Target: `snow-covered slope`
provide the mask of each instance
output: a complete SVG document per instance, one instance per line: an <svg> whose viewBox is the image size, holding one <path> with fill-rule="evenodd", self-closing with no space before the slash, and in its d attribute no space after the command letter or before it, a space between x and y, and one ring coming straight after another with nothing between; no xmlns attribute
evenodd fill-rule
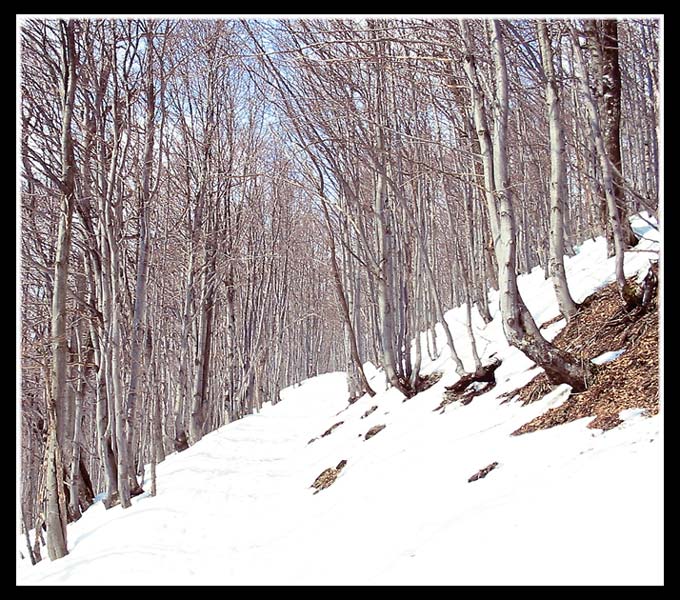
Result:
<svg viewBox="0 0 680 600"><path fill-rule="evenodd" d="M119 507L106 511L100 502L69 528L69 557L31 567L27 560L18 561L17 579L19 584L659 584L663 582L662 416L647 418L634 411L626 412L624 424L608 431L586 429L589 418L514 438L508 434L569 395L563 387L525 408L514 402L500 404L498 395L524 384L535 372L529 360L504 342L498 318L478 331L478 344L485 357L496 351L504 361L496 373L498 386L466 406L450 404L442 415L432 410L441 402L444 387L457 379L446 352L423 371L442 370L445 375L436 385L406 402L393 388L347 406L347 390L343 373L324 374L281 392L281 402L212 433L186 452L170 456L158 467L159 493L154 498L142 494L126 512ZM586 242L578 255L567 260L569 283L578 301L612 277L613 264L605 258L603 240ZM539 323L558 314L553 291L539 269L521 278L521 289ZM333 485L315 494L310 486L320 472L344 459L348 462ZM447 313L467 366L472 367L465 337L463 308ZM646 270L651 253L630 252L625 268L628 275ZM499 466L485 478L468 484L469 476L496 460ZM363 435L378 423L387 427L367 441ZM331 434L307 443L341 420ZM654 242L642 241L637 250L659 247ZM376 389L383 375L371 370ZM362 415L375 404L378 408L364 419ZM550 327L554 336L560 324Z"/></svg>

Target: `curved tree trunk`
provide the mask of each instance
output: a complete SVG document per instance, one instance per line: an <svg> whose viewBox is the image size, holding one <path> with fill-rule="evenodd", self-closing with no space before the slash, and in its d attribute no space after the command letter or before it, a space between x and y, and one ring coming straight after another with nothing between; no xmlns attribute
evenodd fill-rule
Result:
<svg viewBox="0 0 680 600"><path fill-rule="evenodd" d="M486 193L489 215L496 215L489 220L496 223L495 252L499 268L500 305L504 329L508 342L522 351L542 368L552 383L568 383L577 391L583 391L589 383L590 371L579 364L572 356L556 347L543 338L534 320L523 301L517 286L516 263L516 229L507 168L506 136L508 107L507 71L501 25L496 19L492 24L490 34L495 71L496 93L493 102L494 109L493 156L493 174L486 172L489 167L487 160L484 164L486 181L492 180L493 188ZM470 37L466 35L466 56L465 65L471 87L479 87ZM488 134L485 127L483 105L474 105L477 129L481 144ZM474 103L481 102L479 91L471 95Z"/></svg>

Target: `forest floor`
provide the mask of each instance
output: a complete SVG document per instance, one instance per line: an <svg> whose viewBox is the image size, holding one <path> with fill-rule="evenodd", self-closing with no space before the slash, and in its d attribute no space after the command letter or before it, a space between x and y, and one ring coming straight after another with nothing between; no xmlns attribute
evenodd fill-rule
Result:
<svg viewBox="0 0 680 600"><path fill-rule="evenodd" d="M657 585L663 583L663 413L659 400L658 309L651 310L631 324L620 320L620 303L610 284L614 267L602 240L589 240L565 261L570 288L581 310L568 326L556 317L557 305L551 283L538 268L518 279L521 293L545 336L586 359L602 362L589 392L572 395L570 386L540 387L540 371L523 353L507 344L496 308L488 325L474 312L475 339L483 362L498 357L494 386L482 391L470 403L453 402L438 411L448 387L459 381L442 335L438 335L438 356L424 361L421 373L431 385L406 402L397 389L386 387L384 373L367 362L365 372L377 395L365 395L350 403L344 373L323 374L281 391L280 402L215 431L182 453L173 453L158 465L158 495L138 495L126 511L117 506L106 511L99 501L68 527L69 555L55 562L44 560L33 568L27 559L17 558L17 582L24 585L259 585ZM641 279L658 253L658 242L642 242L626 256L626 276ZM473 368L464 306L446 313L465 367ZM497 308L497 293L490 293L491 306ZM26 543L22 535L17 540L18 553ZM512 435L526 427L530 435Z"/></svg>
<svg viewBox="0 0 680 600"><path fill-rule="evenodd" d="M640 409L650 416L659 413L659 379L649 374L659 372L659 336L658 303L655 299L648 310L627 312L616 285L612 283L595 292L580 305L578 313L553 340L556 346L569 352L582 362L597 360L600 356L604 362L598 365L591 384L585 392L571 394L568 401L558 407L553 408L517 429L512 435L518 435L555 426L588 416L596 417L588 424L588 428L610 429L622 423L619 414L622 410ZM541 373L520 389L506 394L505 398L511 398L517 393L518 400L526 405L542 397L552 389L545 374Z"/></svg>

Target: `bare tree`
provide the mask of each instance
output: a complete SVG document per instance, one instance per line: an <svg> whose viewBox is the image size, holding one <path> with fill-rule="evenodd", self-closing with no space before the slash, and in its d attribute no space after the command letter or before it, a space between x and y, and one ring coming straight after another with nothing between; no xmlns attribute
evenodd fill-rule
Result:
<svg viewBox="0 0 680 600"><path fill-rule="evenodd" d="M497 19L490 24L489 36L492 49L496 87L493 99L493 178L487 173L486 181L493 179L492 193L487 192L488 213L497 215L492 220L495 230L495 251L499 267L500 299L504 330L510 343L517 347L544 369L550 381L554 383L568 383L576 390L584 390L589 384L589 371L568 354L549 343L543 338L517 287L516 260L516 228L507 167L506 135L508 107L507 71L502 26ZM467 22L460 21L466 45L465 67L469 77L480 144L488 144L488 131L485 127L484 114L471 38ZM484 167L489 170L488 160Z"/></svg>
<svg viewBox="0 0 680 600"><path fill-rule="evenodd" d="M53 285L51 332L52 343L51 388L48 400L47 495L47 546L50 559L55 560L68 554L66 531L67 516L63 480L64 467L61 458L65 440L59 439L60 421L64 419L67 397L66 373L68 349L66 335L66 306L75 186L75 171L72 126L77 80L78 57L76 47L75 31L77 23L72 20L59 22L62 47L62 72L61 165L60 189L61 195L59 226L56 243Z"/></svg>
<svg viewBox="0 0 680 600"><path fill-rule="evenodd" d="M579 35L574 26L569 25L574 51L576 73L581 91L589 116L589 125L594 141L598 160L602 175L602 183L606 200L615 253L615 273L617 284L622 295L626 284L623 266L625 250L621 220L621 213L617 205L617 200L614 185L614 173L610 159L607 154L604 138L600 124L600 119L596 101L590 89Z"/></svg>
<svg viewBox="0 0 680 600"><path fill-rule="evenodd" d="M622 84L619 57L618 19L605 19L603 20L589 20L585 22L585 30L596 74L594 89L600 117L600 125L606 154L612 169L613 191L625 249L635 244L636 240L629 223L623 183L621 147L620 141ZM614 251L617 242L613 241Z"/></svg>
<svg viewBox="0 0 680 600"><path fill-rule="evenodd" d="M570 319L575 315L577 308L568 288L564 266L564 218L566 187L566 166L560 95L553 63L553 51L546 21L537 21L537 29L543 67L546 79L546 102L548 106L548 116L550 131L550 162L551 170L550 193L550 271L553 281L560 311L565 318Z"/></svg>
<svg viewBox="0 0 680 600"><path fill-rule="evenodd" d="M66 523L79 517L103 491L104 506L130 506L151 463L151 494L162 489L155 464L216 428L278 401L280 389L323 371L347 370L351 400L372 390L362 366L369 360L382 368L388 382L408 397L422 388L421 366L449 348L455 371L464 374L461 347L479 372L484 356L477 345L474 320L492 321L489 287L499 290L502 323L509 341L546 370L550 379L584 389L590 372L543 339L517 288L517 273L542 265L554 280L563 314L573 314L562 259L586 239L615 231L617 282L632 303L623 275L626 211L657 210L659 178L659 21L651 19L537 23L526 18L503 21L395 18L339 19L253 20L27 19L21 27L21 517L33 560L40 561L46 523L49 555L54 559L67 553ZM446 321L447 309L463 304L464 324Z"/></svg>

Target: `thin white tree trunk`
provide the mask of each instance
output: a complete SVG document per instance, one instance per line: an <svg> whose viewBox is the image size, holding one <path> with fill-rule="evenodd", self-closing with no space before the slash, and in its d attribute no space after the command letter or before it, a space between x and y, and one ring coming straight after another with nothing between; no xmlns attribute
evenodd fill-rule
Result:
<svg viewBox="0 0 680 600"><path fill-rule="evenodd" d="M386 207L385 202L387 193L384 176L378 171L375 193L374 211L376 215L378 244L381 268L379 277L377 279L377 294L383 369L384 368L388 383L406 395L408 391L398 377L395 366L395 356L393 348L394 340L394 310L392 304L393 259L392 258L393 246L391 229L387 222L388 217L385 213Z"/></svg>
<svg viewBox="0 0 680 600"><path fill-rule="evenodd" d="M504 330L509 342L521 350L531 359L544 369L551 382L569 384L575 389L581 391L587 387L589 372L581 366L567 353L547 342L542 336L534 320L523 301L517 287L515 226L507 168L506 134L507 130L508 102L507 71L505 63L505 53L500 22L496 20L490 25L490 34L495 73L496 91L494 98L493 179L495 194L487 195L489 213L498 215L498 239L495 248L499 269L500 305ZM468 63L468 74L471 82L476 80L474 63L471 59ZM468 41L466 51L470 57L472 49ZM484 113L477 106L475 112ZM485 131L478 131L481 136Z"/></svg>
<svg viewBox="0 0 680 600"><path fill-rule="evenodd" d="M549 124L551 174L550 189L550 247L549 268L557 298L559 310L568 321L576 314L577 307L569 291L564 264L564 210L566 198L566 172L564 136L561 114L561 102L553 64L553 52L547 26L545 21L538 21L537 27L541 56L546 79L546 99Z"/></svg>

